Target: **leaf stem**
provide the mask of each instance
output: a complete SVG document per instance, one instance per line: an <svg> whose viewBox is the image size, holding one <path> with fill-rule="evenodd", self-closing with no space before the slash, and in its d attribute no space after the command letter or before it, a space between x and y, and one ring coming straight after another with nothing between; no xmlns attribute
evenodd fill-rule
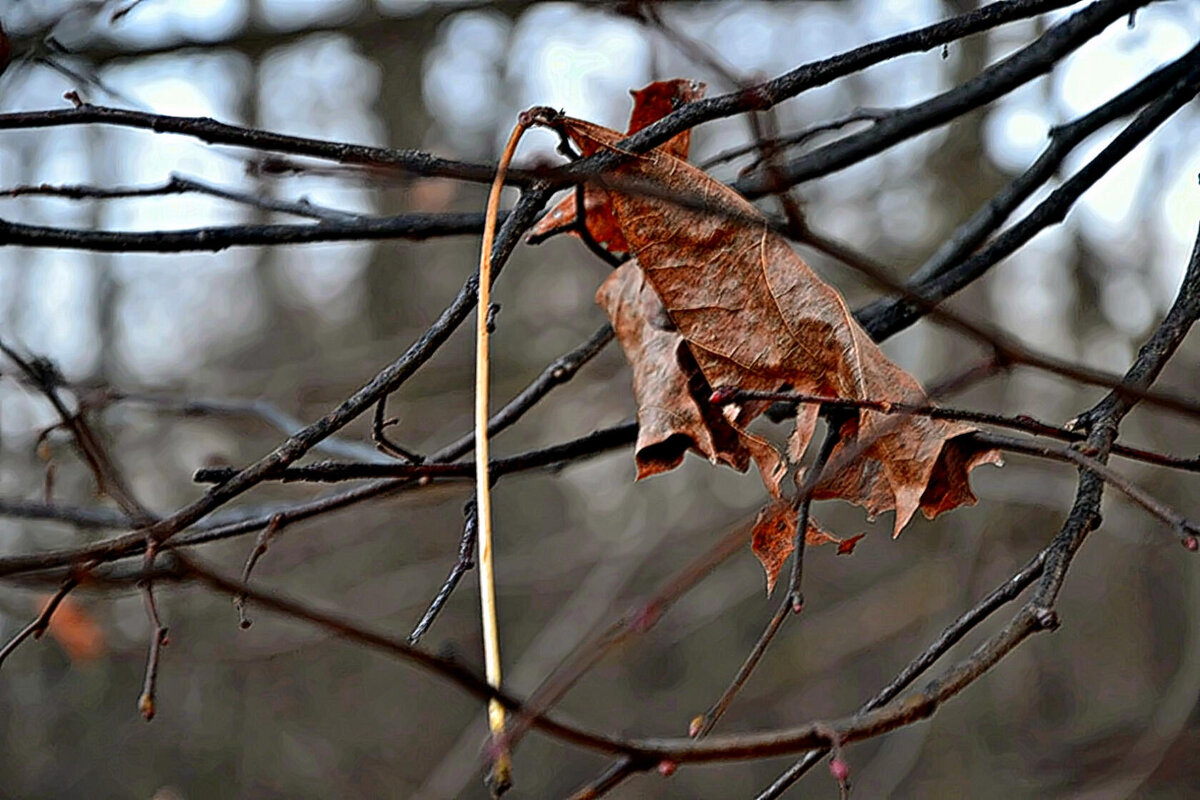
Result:
<svg viewBox="0 0 1200 800"><path fill-rule="evenodd" d="M475 423L476 501L478 517L480 594L486 677L488 684L499 689L502 679L496 606L489 468L488 410L489 402L489 348L488 311L490 307L491 259L500 199L506 173L520 139L529 125L528 116L522 114L512 132L501 157L489 195L480 256L476 337ZM495 750L487 783L494 796L502 795L511 785L511 757L506 745L502 744L505 725L505 711L503 705L493 698L488 705L488 720Z"/></svg>

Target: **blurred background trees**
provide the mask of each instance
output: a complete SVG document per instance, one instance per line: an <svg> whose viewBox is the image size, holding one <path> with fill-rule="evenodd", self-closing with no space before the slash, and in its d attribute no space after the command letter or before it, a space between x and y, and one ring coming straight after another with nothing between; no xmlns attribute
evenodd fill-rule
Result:
<svg viewBox="0 0 1200 800"><path fill-rule="evenodd" d="M144 0L113 21L122 4L13 0L0 4L13 58L0 81L0 111L59 108L68 90L93 103L199 116L305 136L423 150L470 161L493 161L519 110L537 103L623 129L632 87L679 75L708 81L711 95L736 89L694 53L608 3L227 0L191 3ZM0 797L480 797L481 704L396 662L264 612L242 633L227 600L191 586L158 591L173 637L163 657L158 716L149 726L136 717L148 631L137 591L77 594L102 631L103 653L26 643L0 669ZM404 350L475 268L477 239L461 237L152 254L0 247L0 337L56 362L70 382L149 396L152 401L114 403L98 418L109 446L139 497L163 514L197 496L190 474L205 463L245 464L277 445L281 432L252 415L176 415L164 399L262 400L300 421L315 420ZM928 722L849 749L858 796L1187 797L1200 783L1193 753L1200 736L1200 575L1155 521L1118 497L1105 501L1105 524L1078 558L1061 603L1062 630L1026 644ZM720 730L766 729L850 713L952 619L1042 547L1062 522L1076 481L1071 468L1018 458L974 477L981 504L913 527L897 540L847 506L820 511L840 533L870 532L851 559L811 552L805 618L774 645ZM501 620L510 687L527 695L585 636L753 515L762 500L759 481L689 458L680 470L636 485L627 449L566 468L504 480L496 490ZM1192 102L1088 192L1060 226L1044 232L950 304L1044 352L1120 374L1174 298L1200 218L1198 112ZM1151 4L999 102L798 189L810 222L906 276L1043 149L1048 130L1093 108L1200 40L1200 6L1181 0ZM371 215L482 209L484 187L302 161L285 170L259 154L111 126L5 131L0 137L0 189L40 184L155 185L174 172L260 198L298 201ZM258 580L401 635L409 631L453 564L469 485L444 485L289 526L255 570ZM560 706L601 731L675 736L719 694L770 615L759 567L746 547L687 595L656 628L599 664ZM760 78L976 7L973 0L658 3L664 22L742 76ZM605 321L591 296L610 269L572 240L519 249L496 288L495 395L508 397ZM782 104L776 114L785 133L866 108L904 107L958 84L1038 36L1070 8L879 65ZM297 220L294 216L198 194L95 201L28 195L0 198L0 217L60 227L141 230ZM56 419L45 401L5 373L0 385L0 497L41 498L51 464L56 501L95 506L92 479L62 434L37 439ZM471 423L471 337L461 332L390 401L391 436L424 453L458 437ZM628 368L611 347L500 441L500 455L568 439L633 415ZM1018 370L955 397L954 404L1064 422L1104 394L1043 373ZM789 759L684 769L670 779L640 775L613 796L753 797ZM522 797L560 796L598 771L603 759L533 736L521 744L516 791ZM927 381L978 352L974 345L926 321L885 344L890 356ZM429 649L481 664L473 575L423 642ZM1152 449L1186 456L1200 449L1194 420L1142 407L1125 423L1123 437ZM106 531L0 517L2 555L81 544ZM1188 514L1195 476L1125 463L1122 471ZM750 140L744 118L725 118L692 132L695 163ZM0 588L0 635L5 639L28 622L40 600L18 581ZM858 308L877 294L851 271L809 250L802 254ZM236 504L249 510L320 495L324 488L266 484ZM1162 384L1194 394L1196 346L1188 342ZM205 550L231 571L239 569L253 541L242 537ZM1121 130L1105 127L1066 160L1069 175ZM551 157L555 138L539 131L522 149L524 162ZM795 792L834 793L820 769ZM343 432L370 451L369 418ZM712 168L732 181L743 161Z"/></svg>

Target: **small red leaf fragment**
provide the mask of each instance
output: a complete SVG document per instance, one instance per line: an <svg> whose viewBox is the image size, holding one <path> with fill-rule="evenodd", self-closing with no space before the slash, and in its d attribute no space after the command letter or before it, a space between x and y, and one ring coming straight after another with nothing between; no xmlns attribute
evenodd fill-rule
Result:
<svg viewBox="0 0 1200 800"><path fill-rule="evenodd" d="M657 764L657 771L664 777L669 777L674 774L678 766L675 761L664 759Z"/></svg>
<svg viewBox="0 0 1200 800"><path fill-rule="evenodd" d="M865 537L866 533L861 533L843 540L838 543L837 551L836 555L847 555L852 554L858 542Z"/></svg>
<svg viewBox="0 0 1200 800"><path fill-rule="evenodd" d="M1200 540L1195 536L1190 535L1183 538L1182 543L1187 550L1194 552L1200 550Z"/></svg>
<svg viewBox="0 0 1200 800"><path fill-rule="evenodd" d="M730 386L721 387L713 391L710 397L709 401L712 405L719 406L732 402L737 393L737 389Z"/></svg>

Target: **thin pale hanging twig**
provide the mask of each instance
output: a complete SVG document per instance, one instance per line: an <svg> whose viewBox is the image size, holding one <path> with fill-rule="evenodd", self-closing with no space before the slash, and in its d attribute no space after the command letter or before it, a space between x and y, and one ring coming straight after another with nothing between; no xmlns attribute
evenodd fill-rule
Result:
<svg viewBox="0 0 1200 800"><path fill-rule="evenodd" d="M500 160L489 196L479 264L476 342L475 408L476 503L478 518L480 593L487 683L498 688L501 684L501 667L496 609L489 467L488 413L489 367L489 322L491 270L491 257L500 197L508 167L521 137L530 123L526 114L522 114L509 139ZM495 750L487 783L493 795L500 795L511 786L511 756L503 742L506 714L502 704L494 699L489 702L489 725Z"/></svg>

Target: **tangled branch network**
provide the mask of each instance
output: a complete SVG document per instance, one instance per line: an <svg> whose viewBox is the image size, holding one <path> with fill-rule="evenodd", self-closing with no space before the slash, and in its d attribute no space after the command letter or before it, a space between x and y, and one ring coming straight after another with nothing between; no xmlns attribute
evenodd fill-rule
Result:
<svg viewBox="0 0 1200 800"><path fill-rule="evenodd" d="M1039 37L955 87L909 107L861 111L796 132L771 131L774 106L902 55L923 52L1074 4L1065 0L1002 0L921 29L889 37L755 83L725 70L735 91L687 103L609 150L562 166L513 169L507 181L521 196L503 218L491 254L494 281L557 190L590 187L652 193L613 172L624 160L705 123L742 116L751 121L754 141L717 159L755 158L731 186L747 198L777 200L784 213L770 220L775 231L848 267L880 292L854 315L873 338L882 342L926 318L976 344L986 355L928 392L934 400L1010 370L1027 369L1108 391L1101 401L1080 411L1070 425L929 403L906 405L787 392L754 393L727 386L720 403L773 403L777 417L814 404L826 415L862 409L969 422L980 445L1078 468L1077 491L1061 526L1024 565L962 613L876 693L844 717L758 732L709 734L782 627L787 609L777 612L729 688L684 738L621 736L569 721L553 707L607 655L643 636L715 568L745 545L744 526L693 560L654 594L580 642L536 691L524 696L490 683L457 660L427 651L420 643L473 563L478 512L469 503L452 570L407 637L384 632L341 612L267 588L254 578L254 567L288 526L376 500L474 479L472 430L433 452L418 453L388 437L387 400L433 359L475 310L479 278L469 275L433 321L403 352L315 421L306 424L269 403L142 394L73 384L50 362L5 342L3 378L37 394L57 417L51 431L67 437L105 502L85 507L59 503L49 489L42 499L0 498L0 516L54 521L105 534L83 545L0 555L0 579L15 586L53 586L50 603L0 649L0 662L44 630L72 592L139 587L149 624L147 664L138 709L149 719L159 703L158 675L168 632L156 599L168 585L188 582L236 599L247 623L246 608L275 612L395 657L484 702L498 701L510 712L505 747L514 747L529 728L612 761L574 796L599 798L639 771L671 773L682 764L795 756L798 760L757 796L777 798L828 753L834 778L847 790L850 780L842 747L924 720L1037 633L1059 627L1056 604L1076 556L1099 524L1105 486L1112 486L1158 520L1188 550L1198 550L1199 525L1109 465L1114 457L1164 470L1200 472L1200 461L1120 441L1120 424L1139 403L1196 420L1200 402L1156 387L1156 380L1200 313L1200 239L1174 302L1123 374L1112 374L1032 348L944 304L1065 217L1081 196L1195 98L1200 88L1200 43L1086 113L1053 129L1039 157L973 213L908 278L900 278L867 254L812 228L791 193L806 182L834 174L987 106L1052 71L1111 26L1124 22L1152 0L1097 0L1045 27ZM0 218L0 245L120 253L176 253L325 242L426 240L479 235L483 213L359 214L297 200L268 199L177 173L149 186L33 185L9 187L7 196L44 195L80 201L189 194L296 216L301 222L149 231L116 231L36 225ZM259 419L282 433L278 446L250 464L197 469L194 480L207 488L168 514L153 513L110 453L100 411L133 403L166 414ZM258 153L278 166L287 157L320 160L396 178L488 183L496 168L424 153L292 136L200 118L169 116L78 101L72 108L0 114L0 130L122 126ZM630 421L491 461L491 479L557 469L634 445L639 427ZM544 404L614 340L608 325L559 357L491 416L488 432L497 437ZM234 508L231 502L272 482L353 484L301 502ZM713 58L672 28L654 5L623 4L621 8L703 65ZM227 574L204 552L210 545L252 534L257 536L240 575ZM955 645L1023 596L1013 615L965 656L930 673ZM819 476L842 469L827 444L800 488L804 516ZM1097 132L1114 126L1120 131L1066 177L1066 160ZM344 430L361 417L370 423L372 442L359 441ZM704 207L706 197L663 197L684 207ZM801 546L792 580L799 597Z"/></svg>

